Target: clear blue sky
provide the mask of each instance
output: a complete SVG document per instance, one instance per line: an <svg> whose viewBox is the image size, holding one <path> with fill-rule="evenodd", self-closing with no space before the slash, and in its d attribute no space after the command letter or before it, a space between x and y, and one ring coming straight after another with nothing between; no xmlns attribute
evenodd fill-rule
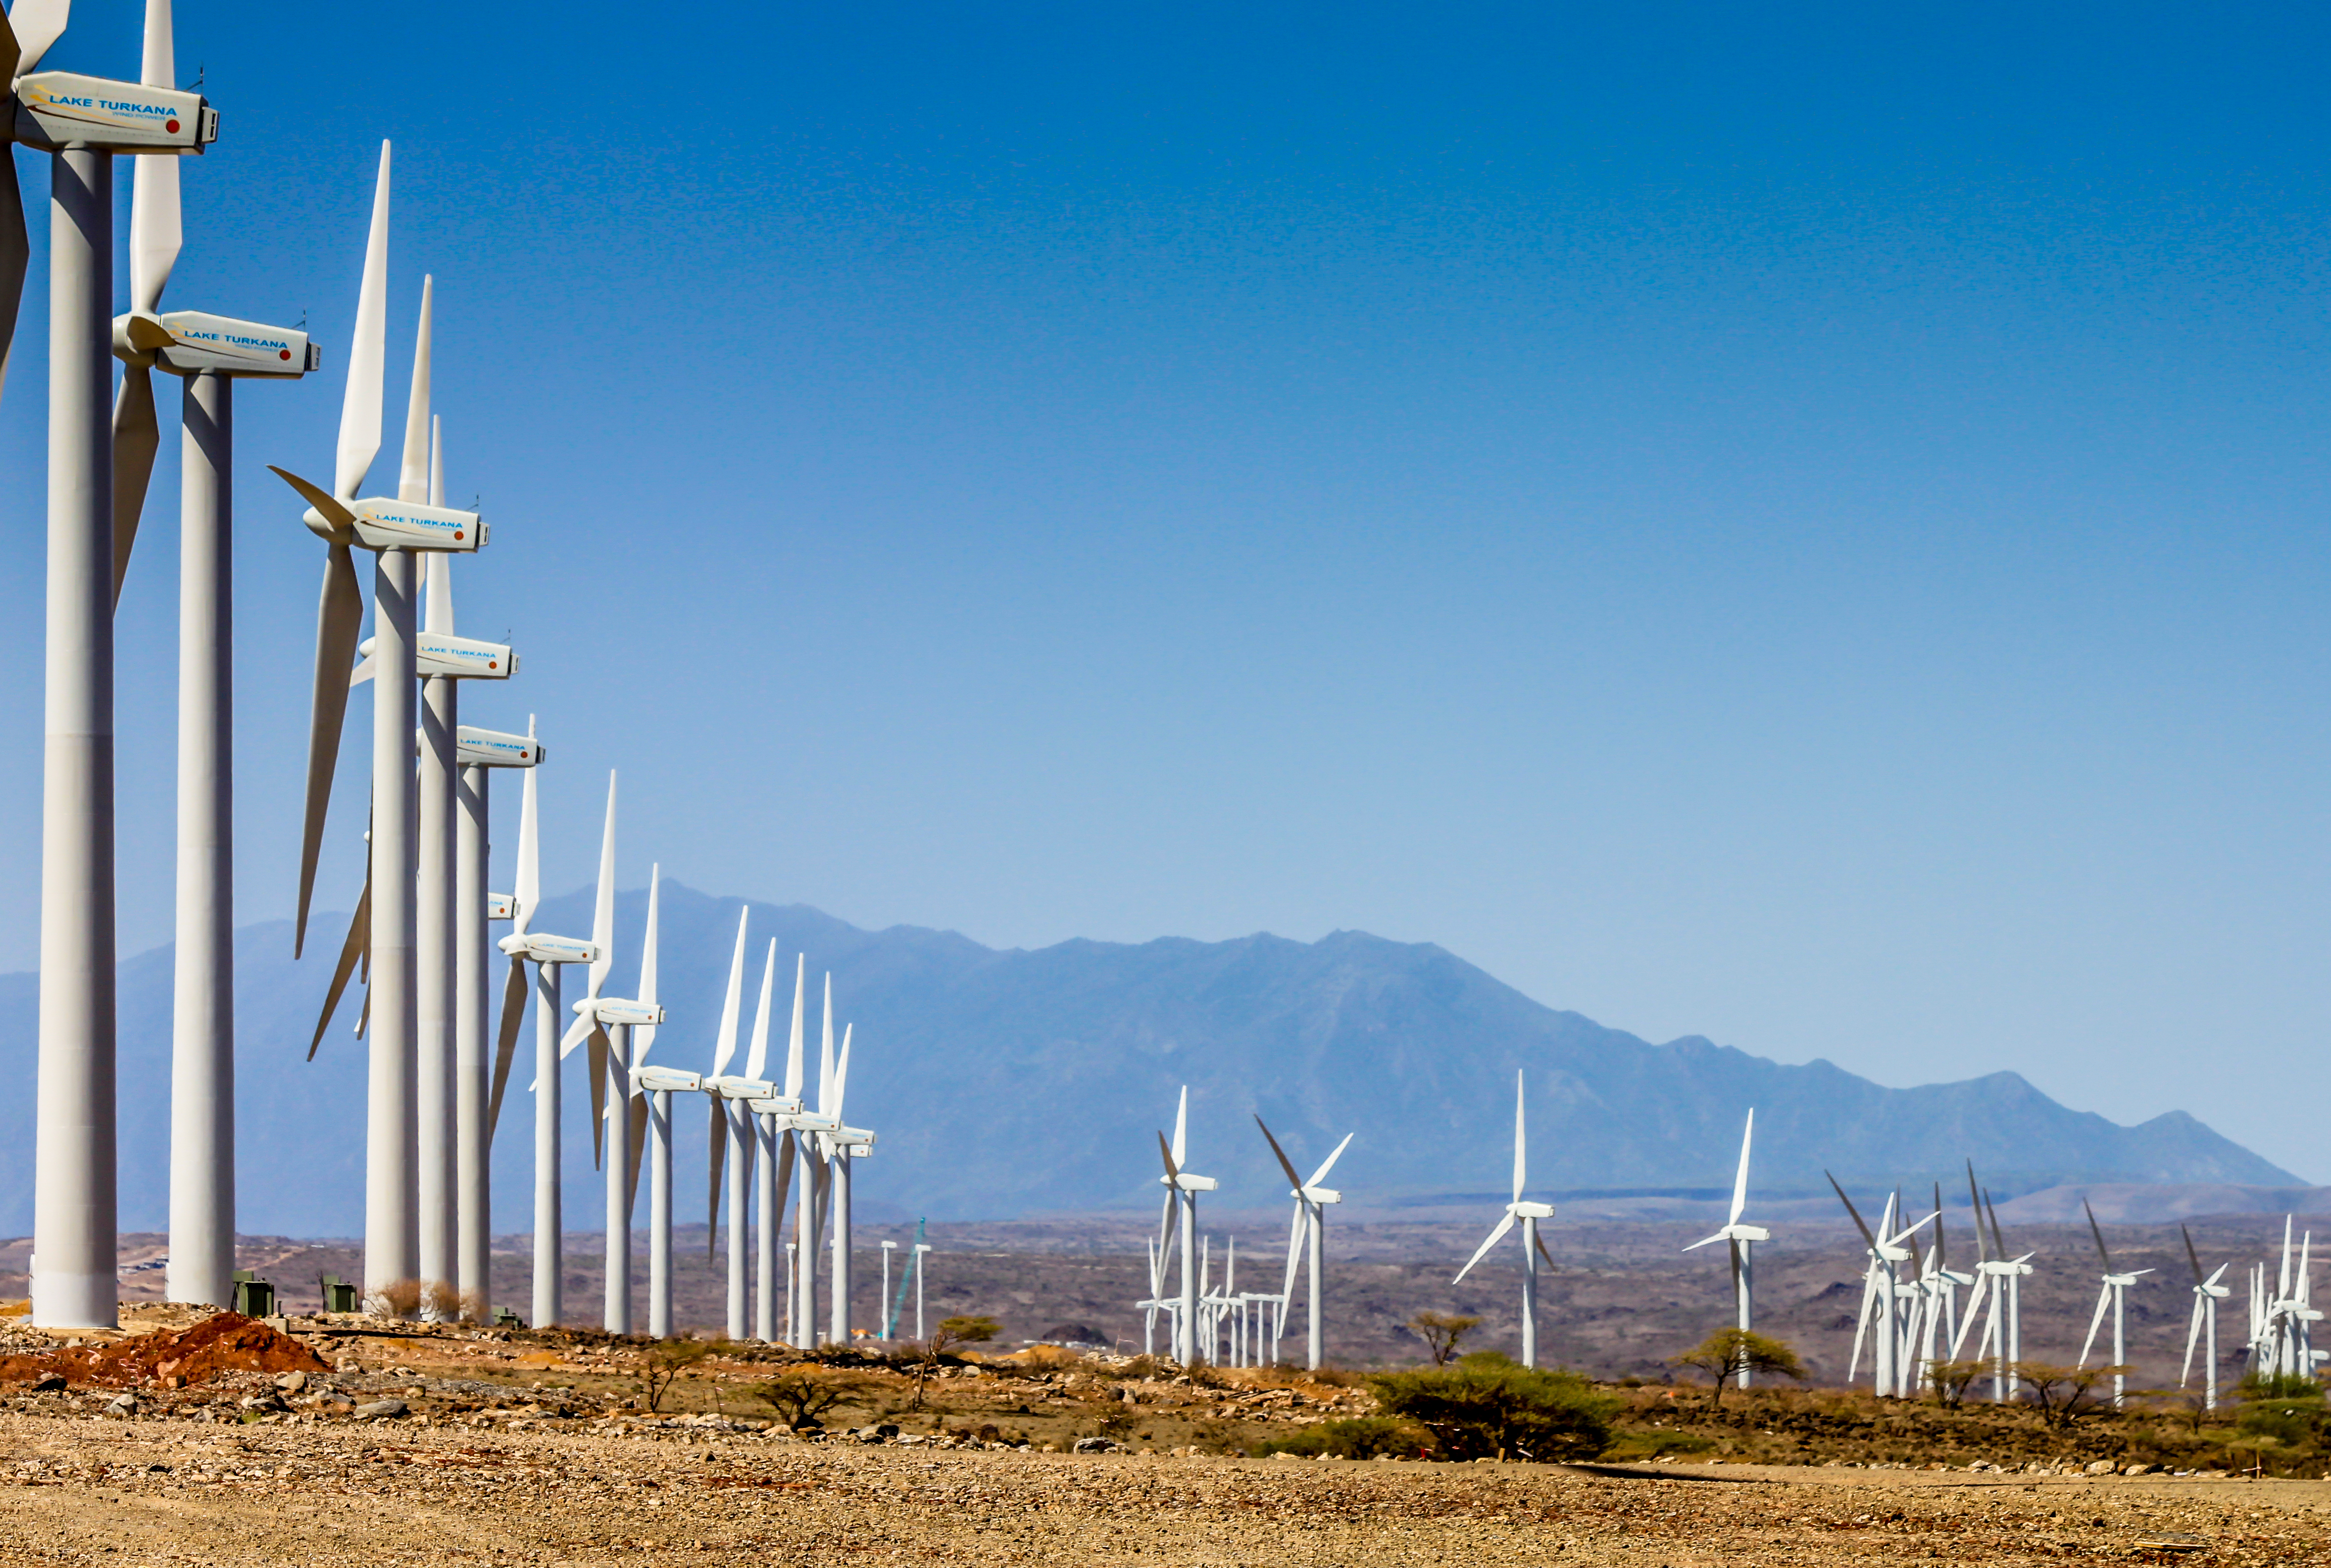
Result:
<svg viewBox="0 0 2331 1568"><path fill-rule="evenodd" d="M2316 7L1390 6L184 5L181 72L203 66L225 128L186 179L188 244L166 302L314 326L329 362L309 385L246 387L239 401L242 916L289 913L319 548L262 463L328 473L376 144L397 142L388 484L421 273L438 275L437 388L456 500L480 494L496 532L460 589L463 630L516 638L526 670L464 717L545 728L550 885L588 877L604 769L625 769L624 882L655 858L690 884L1015 944L1356 928L1443 944L1543 1000L1658 1039L1691 1031L1790 1061L1822 1056L1898 1085L2013 1067L2063 1099L2128 1121L2181 1106L2313 1178L2326 1068L2326 243L2328 21ZM35 215L35 272L0 421L8 537L0 793L19 829L0 841L0 963L29 967L36 940L44 215ZM176 509L171 441L120 619L123 950L168 936ZM82 0L55 65L133 74L139 5ZM356 700L322 903L356 894L367 699Z"/></svg>

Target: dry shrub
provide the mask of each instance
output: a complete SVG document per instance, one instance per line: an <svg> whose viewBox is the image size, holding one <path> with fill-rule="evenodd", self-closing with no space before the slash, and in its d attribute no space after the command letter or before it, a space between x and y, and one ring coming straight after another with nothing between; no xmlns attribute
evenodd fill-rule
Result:
<svg viewBox="0 0 2331 1568"><path fill-rule="evenodd" d="M462 1321L483 1324L489 1321L491 1316L490 1306L486 1291L481 1288L475 1288L460 1294L458 1304L460 1316Z"/></svg>
<svg viewBox="0 0 2331 1568"><path fill-rule="evenodd" d="M435 1321L453 1321L460 1316L463 1296L452 1281L440 1279L426 1282L420 1288L418 1304L424 1316Z"/></svg>
<svg viewBox="0 0 2331 1568"><path fill-rule="evenodd" d="M1076 1370L1085 1366L1085 1357L1061 1345L1050 1344L1038 1344L1004 1359L1029 1371L1057 1372Z"/></svg>
<svg viewBox="0 0 2331 1568"><path fill-rule="evenodd" d="M374 1316L398 1318L412 1318L417 1315L423 1297L423 1287L417 1279L405 1278L390 1281L367 1293L365 1298L366 1309Z"/></svg>

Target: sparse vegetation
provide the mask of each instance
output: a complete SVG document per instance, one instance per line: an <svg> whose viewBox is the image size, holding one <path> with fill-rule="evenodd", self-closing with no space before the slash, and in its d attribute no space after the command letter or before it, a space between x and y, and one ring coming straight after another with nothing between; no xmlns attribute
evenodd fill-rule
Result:
<svg viewBox="0 0 2331 1568"><path fill-rule="evenodd" d="M1282 1452L1307 1458L1323 1454L1344 1459L1372 1459L1380 1455L1422 1457L1430 1446L1430 1436L1410 1422L1381 1416L1333 1420L1264 1440L1251 1450L1260 1457Z"/></svg>
<svg viewBox="0 0 2331 1568"><path fill-rule="evenodd" d="M1779 1340L1729 1326L1712 1334L1698 1346L1673 1358L1671 1364L1703 1374L1711 1380L1711 1407L1720 1405L1723 1389L1745 1371L1752 1376L1777 1376L1802 1383L1806 1373L1793 1348Z"/></svg>
<svg viewBox="0 0 2331 1568"><path fill-rule="evenodd" d="M1444 1367L1456 1356L1460 1344L1466 1334L1478 1327L1482 1320L1479 1316L1447 1314L1432 1310L1421 1310L1410 1318L1406 1326L1410 1331L1424 1341L1434 1367Z"/></svg>
<svg viewBox="0 0 2331 1568"><path fill-rule="evenodd" d="M2079 1416L2095 1408L2097 1390L2117 1373L2126 1375L2126 1366L2080 1368L2032 1361L2021 1361L2011 1364L2011 1373L2030 1392L2046 1424L2060 1429L2069 1427Z"/></svg>
<svg viewBox="0 0 2331 1568"><path fill-rule="evenodd" d="M942 1358L970 1345L991 1342L998 1331L998 1326L990 1316L957 1316L944 1318L928 1341L916 1350L913 1410L923 1409L927 1380L941 1365Z"/></svg>
<svg viewBox="0 0 2331 1568"><path fill-rule="evenodd" d="M676 1379L701 1363L712 1349L708 1343L690 1339L665 1340L652 1345L643 1357L641 1373L646 1406L651 1412L660 1411L662 1401Z"/></svg>
<svg viewBox="0 0 2331 1568"><path fill-rule="evenodd" d="M841 1404L862 1401L872 1392L867 1378L852 1371L804 1363L747 1389L747 1394L772 1408L781 1424L800 1429L823 1425L823 1418Z"/></svg>
<svg viewBox="0 0 2331 1568"><path fill-rule="evenodd" d="M1524 1368L1497 1353L1475 1353L1447 1367L1376 1374L1368 1380L1384 1411L1430 1431L1435 1454L1446 1459L1514 1458L1547 1462L1594 1457L1608 1446L1619 1402L1574 1372Z"/></svg>

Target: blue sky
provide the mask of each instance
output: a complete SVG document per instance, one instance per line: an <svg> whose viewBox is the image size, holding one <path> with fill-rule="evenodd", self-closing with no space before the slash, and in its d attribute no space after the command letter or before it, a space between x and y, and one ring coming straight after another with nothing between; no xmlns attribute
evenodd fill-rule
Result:
<svg viewBox="0 0 2331 1568"><path fill-rule="evenodd" d="M549 884L588 877L605 769L624 770L623 878L815 904L858 923L948 926L995 945L1356 928L1443 944L1542 1000L1660 1040L1685 1032L1906 1084L2012 1067L2066 1101L2129 1121L2181 1106L2311 1178L2331 1178L2307 1107L2326 1091L2325 504L2326 18L2302 7L1611 8L413 5L394 9L186 1L176 16L182 75L201 67L224 129L186 180L188 244L166 303L313 326L328 366L305 386L246 386L238 400L241 915L290 912L319 546L262 464L328 471L376 143L395 141L391 450L422 272L437 275L437 386L454 500L482 498L494 543L460 578L462 630L516 640L525 671L464 717L544 730ZM0 795L22 830L0 841L0 964L35 955L46 216L34 214L35 270L0 418L8 537ZM121 619L121 941L132 952L168 937L175 649L175 442L167 441ZM129 75L141 6L84 0L52 65ZM357 698L320 902L355 896L367 698Z"/></svg>

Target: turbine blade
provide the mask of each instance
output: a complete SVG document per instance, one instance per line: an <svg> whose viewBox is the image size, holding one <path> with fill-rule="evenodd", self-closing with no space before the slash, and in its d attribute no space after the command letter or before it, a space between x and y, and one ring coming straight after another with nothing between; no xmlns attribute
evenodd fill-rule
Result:
<svg viewBox="0 0 2331 1568"><path fill-rule="evenodd" d="M1550 1271L1556 1268L1555 1263L1544 1240L1543 1231L1533 1230L1533 1239L1537 1251L1543 1259Z"/></svg>
<svg viewBox="0 0 2331 1568"><path fill-rule="evenodd" d="M0 387L4 387L29 258L29 235L24 222L20 182L12 157L0 171ZM0 72L0 81L14 81L13 72ZM5 32L5 20L0 20L0 34Z"/></svg>
<svg viewBox="0 0 2331 1568"><path fill-rule="evenodd" d="M2083 1196L2083 1208L2103 1265L2103 1272L2108 1275L2114 1271L2098 1224L2087 1197Z"/></svg>
<svg viewBox="0 0 2331 1568"><path fill-rule="evenodd" d="M500 1011L497 1047L488 1121L490 1145L496 1128L526 1008L528 993L524 958L513 955L509 963Z"/></svg>
<svg viewBox="0 0 2331 1568"><path fill-rule="evenodd" d="M2190 1376L2192 1364L2203 1326L2206 1308L2205 1298L2197 1291L2189 1323L2189 1331L2184 1363L2181 1369L2180 1386L2184 1388Z"/></svg>
<svg viewBox="0 0 2331 1568"><path fill-rule="evenodd" d="M1727 1225L1736 1225L1745 1209L1755 1111L1752 1107L1748 1111Z"/></svg>
<svg viewBox="0 0 2331 1568"><path fill-rule="evenodd" d="M1288 1179L1290 1188L1299 1189L1304 1185L1288 1157L1266 1125L1257 1113L1254 1117Z"/></svg>
<svg viewBox="0 0 2331 1568"><path fill-rule="evenodd" d="M2079 1367L2084 1368L2093 1347L2094 1342L2111 1300L2112 1288L2107 1284L2101 1288L2078 1364Z"/></svg>
<svg viewBox="0 0 2331 1568"><path fill-rule="evenodd" d="M1967 1169L1970 1201L1978 1253L1978 1264L1989 1259L1983 1221L1983 1210L1974 1173L1969 1159Z"/></svg>
<svg viewBox="0 0 2331 1568"><path fill-rule="evenodd" d="M628 1097L629 1118L628 1169L625 1178L624 1211L628 1215L635 1207L637 1189L642 1161L650 1108L646 1095L635 1093Z"/></svg>
<svg viewBox="0 0 2331 1568"><path fill-rule="evenodd" d="M709 1123L708 1133L709 1164L708 1258L717 1257L719 1216L728 1136L724 1100L715 1096L709 1098Z"/></svg>
<svg viewBox="0 0 2331 1568"><path fill-rule="evenodd" d="M1186 1084L1180 1088L1173 1140L1171 1158L1177 1164L1185 1158L1188 1089Z"/></svg>
<svg viewBox="0 0 2331 1568"><path fill-rule="evenodd" d="M454 555L445 552L426 552L423 557L425 572L423 631L450 635L455 632L452 584ZM428 504L442 505L442 474L435 470L435 459L433 454L432 499Z"/></svg>
<svg viewBox="0 0 2331 1568"><path fill-rule="evenodd" d="M1460 1282L1466 1276L1517 1223L1517 1218L1512 1212L1507 1212L1452 1281L1452 1285Z"/></svg>
<svg viewBox="0 0 2331 1568"><path fill-rule="evenodd" d="M424 275L398 486L399 500L427 503L429 492L429 408L432 393L432 332L433 310L433 278Z"/></svg>
<svg viewBox="0 0 2331 1568"><path fill-rule="evenodd" d="M370 862L367 855L366 880L331 979L307 1058L312 1061L360 956L367 950L369 939L369 904L371 893Z"/></svg>
<svg viewBox="0 0 2331 1568"><path fill-rule="evenodd" d="M1301 1250L1307 1237L1309 1211L1308 1203L1298 1198L1292 1221L1280 1296L1291 1300L1293 1285L1297 1277Z"/></svg>
<svg viewBox="0 0 2331 1568"><path fill-rule="evenodd" d="M589 1046L587 1056L591 1088L595 1170L604 1170L609 1063L611 1042L604 1029L597 1026L595 1019L587 1036Z"/></svg>
<svg viewBox="0 0 2331 1568"><path fill-rule="evenodd" d="M1347 1134L1312 1175L1306 1185L1315 1187L1323 1183L1329 1172L1348 1146L1356 1134Z"/></svg>
<svg viewBox="0 0 2331 1568"><path fill-rule="evenodd" d="M1946 1269L1945 1240L1944 1207L1937 1181L1934 1185L1935 1218L1935 1239L1934 1250L1935 1265L1938 1273Z"/></svg>
<svg viewBox="0 0 2331 1568"><path fill-rule="evenodd" d="M774 1212L781 1220L787 1212L797 1149L796 1136L793 1130L787 1129L782 1136L777 1148Z"/></svg>
<svg viewBox="0 0 2331 1568"><path fill-rule="evenodd" d="M18 0L7 18L18 44L18 58L8 81L36 70L42 58L66 28L71 0Z"/></svg>
<svg viewBox="0 0 2331 1568"><path fill-rule="evenodd" d="M113 411L113 526L114 529L113 603L118 608L158 446L159 434L150 368L132 366L125 368ZM141 166L151 163L176 163L171 159L151 157L134 160Z"/></svg>
<svg viewBox="0 0 2331 1568"><path fill-rule="evenodd" d="M593 941L597 951L588 973L588 994L595 999L601 994L606 976L612 969L614 931L614 839L617 801L617 775L611 770L594 915Z"/></svg>
<svg viewBox="0 0 2331 1568"><path fill-rule="evenodd" d="M716 1036L716 1050L711 1076L725 1077L736 1048L749 918L748 905L741 908L720 1019Z"/></svg>
<svg viewBox="0 0 2331 1568"><path fill-rule="evenodd" d="M539 766L524 769L519 839L513 898L514 932L522 935L530 930L530 919L540 901L538 801L538 796ZM528 738L535 739L536 719L529 714Z"/></svg>
<svg viewBox="0 0 2331 1568"><path fill-rule="evenodd" d="M595 1013L587 1011L579 1014L559 1040L559 1055L562 1060L590 1036L598 1026Z"/></svg>
<svg viewBox="0 0 2331 1568"><path fill-rule="evenodd" d="M183 243L177 158L156 157L135 159L130 236L131 306L134 312L155 313ZM176 87L175 52L170 0L147 0L140 79L143 85L168 89Z"/></svg>
<svg viewBox="0 0 2331 1568"><path fill-rule="evenodd" d="M744 1076L754 1080L765 1078L771 1021L777 946L773 937L768 945Z"/></svg>
<svg viewBox="0 0 2331 1568"><path fill-rule="evenodd" d="M355 323L349 349L348 370L336 453L334 494L344 501L355 499L381 443L385 360L385 302L391 161L390 143L383 141Z"/></svg>
<svg viewBox="0 0 2331 1568"><path fill-rule="evenodd" d="M1824 1174L1865 1240L1866 1244L1874 1251L1877 1246L1876 1238L1836 1179L1825 1170Z"/></svg>
<svg viewBox="0 0 2331 1568"><path fill-rule="evenodd" d="M1170 1183L1178 1182L1178 1169L1173 1151L1162 1131L1158 1136L1165 1171Z"/></svg>
<svg viewBox="0 0 2331 1568"><path fill-rule="evenodd" d="M1515 1128L1512 1202L1521 1202L1526 1184L1526 1135L1524 1111L1524 1076L1522 1070L1517 1069L1517 1101Z"/></svg>
<svg viewBox="0 0 2331 1568"><path fill-rule="evenodd" d="M823 999L823 1015L819 1078L817 1086L816 1108L821 1115L829 1112L829 1100L834 1064L834 1045L832 1029L832 977L829 970L824 976Z"/></svg>
<svg viewBox="0 0 2331 1568"><path fill-rule="evenodd" d="M832 1114L837 1122L841 1122L843 1115L847 1080L851 1061L852 1039L854 1024L845 1024L842 1045L838 1058Z"/></svg>
<svg viewBox="0 0 2331 1568"><path fill-rule="evenodd" d="M300 876L295 927L295 959L300 955L337 761L337 754L347 698L347 675L360 635L364 600L348 546L336 544L328 548L319 608Z"/></svg>
<svg viewBox="0 0 2331 1568"><path fill-rule="evenodd" d="M658 938L660 920L660 863L652 863L650 894L642 953L641 976L637 999L652 1006L657 1001L658 974ZM635 1025L633 1033L634 1067L643 1064L656 1038L657 1025ZM431 558L441 563L450 559L450 554L436 554Z"/></svg>
<svg viewBox="0 0 2331 1568"><path fill-rule="evenodd" d="M805 955L797 955L796 986L792 1016L783 1092L786 1098L798 1100L802 1093L804 1071L805 986Z"/></svg>

